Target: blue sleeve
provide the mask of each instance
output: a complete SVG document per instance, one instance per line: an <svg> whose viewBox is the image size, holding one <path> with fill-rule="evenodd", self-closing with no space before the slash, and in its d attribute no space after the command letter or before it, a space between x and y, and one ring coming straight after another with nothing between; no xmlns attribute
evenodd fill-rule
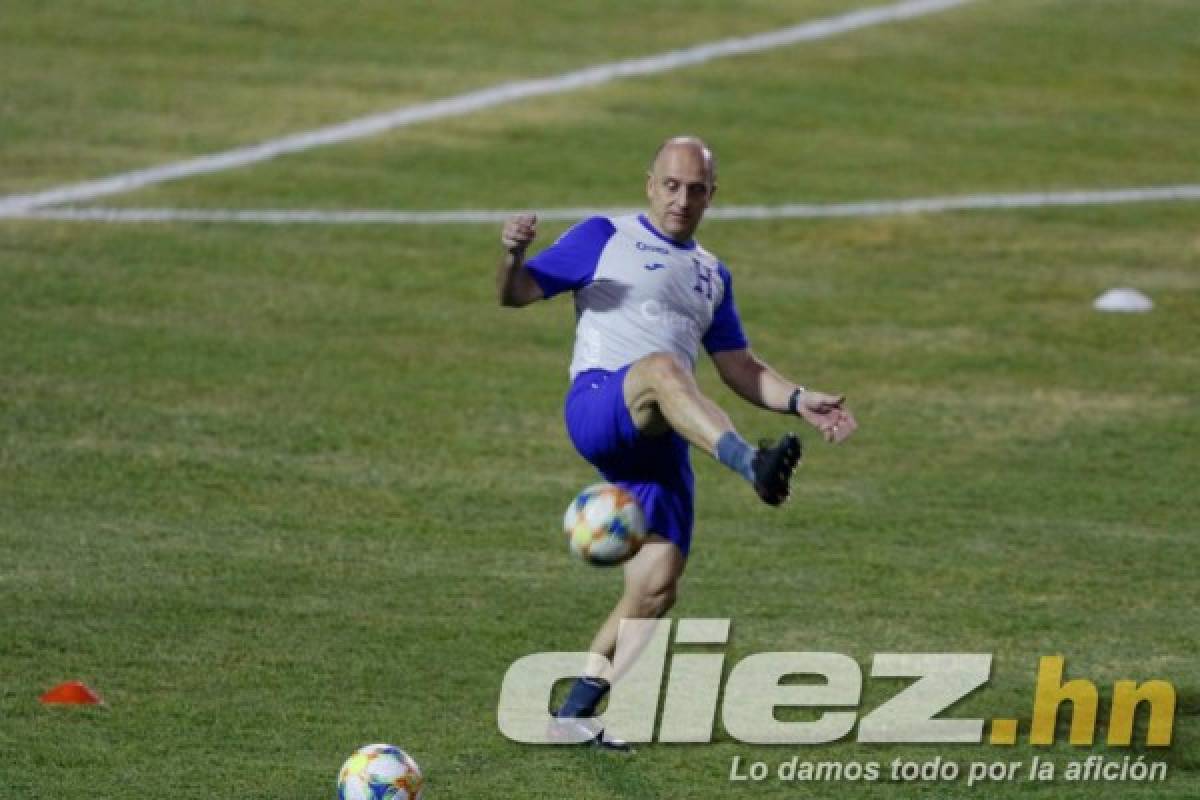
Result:
<svg viewBox="0 0 1200 800"><path fill-rule="evenodd" d="M744 349L748 347L749 343L744 333L734 298L731 275L723 264L718 264L718 272L724 288L722 300L715 309L713 320L702 341L707 352L711 354L718 352Z"/></svg>
<svg viewBox="0 0 1200 800"><path fill-rule="evenodd" d="M548 298L565 291L578 289L590 283L595 272L599 258L609 240L615 232L615 225L606 217L591 217L568 229L555 243L526 262L525 266L542 290L544 297Z"/></svg>

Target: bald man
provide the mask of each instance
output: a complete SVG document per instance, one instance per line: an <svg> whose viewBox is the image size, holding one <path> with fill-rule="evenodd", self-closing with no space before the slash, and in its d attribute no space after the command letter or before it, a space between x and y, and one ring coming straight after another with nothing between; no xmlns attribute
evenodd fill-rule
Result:
<svg viewBox="0 0 1200 800"><path fill-rule="evenodd" d="M791 477L801 457L801 439L790 433L755 449L736 432L728 415L699 390L693 373L701 345L707 351L723 381L738 395L758 407L803 418L832 443L844 441L857 427L841 396L807 390L781 376L751 351L735 305L731 277L724 264L693 239L716 190L716 163L710 147L696 137L673 137L655 152L646 178L647 212L639 215L589 218L570 229L554 244L527 261L524 255L536 236L536 215L523 213L508 220L501 231L504 254L497 272L497 296L503 306L519 307L571 290L579 318L564 415L573 446L609 481L630 490L642 506L650 534L638 554L624 565L625 591L591 643L596 665L576 681L556 716L566 721L591 719L610 684L637 652L614 653L621 619L661 617L672 607L690 548L693 524L694 483L688 445L703 450L746 480L763 502L777 507L787 499ZM597 729L592 743L612 749L628 748Z"/></svg>

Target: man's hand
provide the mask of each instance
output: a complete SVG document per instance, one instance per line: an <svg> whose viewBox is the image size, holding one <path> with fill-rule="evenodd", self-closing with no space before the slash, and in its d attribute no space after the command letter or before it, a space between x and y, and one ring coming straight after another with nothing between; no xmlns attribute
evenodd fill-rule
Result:
<svg viewBox="0 0 1200 800"><path fill-rule="evenodd" d="M497 268L496 278L497 296L501 305L511 307L525 306L543 297L542 289L524 265L525 252L536 236L537 216L531 212L511 216L503 225L501 239L505 252Z"/></svg>
<svg viewBox="0 0 1200 800"><path fill-rule="evenodd" d="M516 215L508 219L503 226L501 241L506 251L513 255L522 255L536 237L537 218L535 214L526 213Z"/></svg>
<svg viewBox="0 0 1200 800"><path fill-rule="evenodd" d="M804 391L800 397L796 413L820 431L827 442L840 443L849 437L857 428L857 424L852 414L842 406L845 400L844 396L831 395L813 391Z"/></svg>

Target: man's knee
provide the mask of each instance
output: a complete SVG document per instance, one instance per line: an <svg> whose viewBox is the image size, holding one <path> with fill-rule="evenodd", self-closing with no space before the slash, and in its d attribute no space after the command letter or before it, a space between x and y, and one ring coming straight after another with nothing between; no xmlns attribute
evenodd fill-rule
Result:
<svg viewBox="0 0 1200 800"><path fill-rule="evenodd" d="M677 546L667 541L652 541L644 545L642 551L626 568L626 594L633 608L640 618L659 618L673 607L676 599L678 581L685 565L685 561Z"/></svg>
<svg viewBox="0 0 1200 800"><path fill-rule="evenodd" d="M624 388L624 399L637 429L650 434L665 433L670 427L661 409L664 398L687 391L689 381L695 383L692 374L678 357L670 353L658 352L646 356L636 362L628 374Z"/></svg>
<svg viewBox="0 0 1200 800"><path fill-rule="evenodd" d="M654 587L641 592L636 599L637 610L639 618L648 619L655 619L663 616L674 606L677 594L675 583L658 587Z"/></svg>
<svg viewBox="0 0 1200 800"><path fill-rule="evenodd" d="M656 352L642 358L638 363L639 370L642 371L649 383L656 386L669 386L687 380L691 377L691 373L680 357L674 354L665 352Z"/></svg>
<svg viewBox="0 0 1200 800"><path fill-rule="evenodd" d="M657 352L646 356L635 363L629 374L625 388L626 405L632 409L642 410L648 407L655 409L663 396L685 391L689 383L694 383L694 378L691 372L678 356L664 352Z"/></svg>

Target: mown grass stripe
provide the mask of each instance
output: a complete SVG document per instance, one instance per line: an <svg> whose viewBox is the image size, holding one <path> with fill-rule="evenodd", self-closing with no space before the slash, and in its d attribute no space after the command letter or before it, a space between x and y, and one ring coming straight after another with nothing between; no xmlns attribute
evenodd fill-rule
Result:
<svg viewBox="0 0 1200 800"><path fill-rule="evenodd" d="M12 195L0 198L0 216L13 216L35 209L120 194L156 184L244 167L288 154L369 137L415 124L461 115L534 97L566 93L626 78L653 75L732 56L761 52L803 42L823 39L867 27L927 15L969 3L974 0L908 0L890 5L860 10L746 37L735 37L635 59L606 63L545 78L510 82L475 91L353 119L343 123L302 132L240 148L28 194Z"/></svg>

